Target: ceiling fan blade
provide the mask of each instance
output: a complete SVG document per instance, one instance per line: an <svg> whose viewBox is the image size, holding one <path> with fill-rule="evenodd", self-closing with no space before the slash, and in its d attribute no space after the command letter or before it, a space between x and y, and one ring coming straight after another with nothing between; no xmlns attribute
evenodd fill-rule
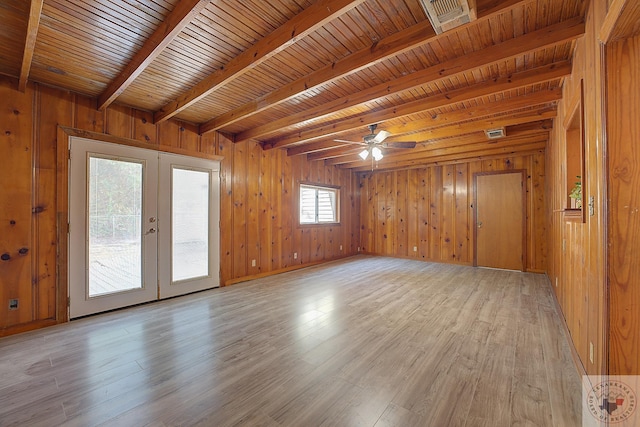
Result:
<svg viewBox="0 0 640 427"><path fill-rule="evenodd" d="M382 145L386 148L415 148L415 147L417 143L414 141L409 141L405 142L387 142Z"/></svg>
<svg viewBox="0 0 640 427"><path fill-rule="evenodd" d="M367 144L363 142L350 141L348 140L334 139L334 142L349 143L349 144L364 145L366 145L365 146L369 144Z"/></svg>
<svg viewBox="0 0 640 427"><path fill-rule="evenodd" d="M376 143L380 143L386 139L390 134L389 132L382 130L374 137L374 142Z"/></svg>

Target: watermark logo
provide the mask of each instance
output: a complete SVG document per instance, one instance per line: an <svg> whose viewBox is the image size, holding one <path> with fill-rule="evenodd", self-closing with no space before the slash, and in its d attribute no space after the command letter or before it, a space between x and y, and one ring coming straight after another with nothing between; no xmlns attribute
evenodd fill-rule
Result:
<svg viewBox="0 0 640 427"><path fill-rule="evenodd" d="M616 424L620 426L637 425L636 420L637 413L636 409L638 404L636 391L640 383L636 376L602 377L592 376L583 378L583 425L594 425L593 422L602 423ZM584 418L588 414L592 418L591 422L587 422Z"/></svg>

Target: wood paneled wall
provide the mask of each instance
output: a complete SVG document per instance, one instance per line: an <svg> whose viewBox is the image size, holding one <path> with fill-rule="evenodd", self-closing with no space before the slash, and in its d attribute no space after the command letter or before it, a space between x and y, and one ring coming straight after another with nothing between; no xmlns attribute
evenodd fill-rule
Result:
<svg viewBox="0 0 640 427"><path fill-rule="evenodd" d="M544 192L545 172L545 159L544 152L530 155L406 170L389 172L375 172L362 174L360 180L361 202L361 249L365 252L389 256L416 258L431 261L472 265L474 257L473 208L473 173L495 171L525 169L527 178L526 221L526 253L525 268L529 271L542 272L546 271L546 212Z"/></svg>
<svg viewBox="0 0 640 427"><path fill-rule="evenodd" d="M66 255L59 252L57 223L65 219L66 207L56 206L58 187L67 183L57 180L57 145L58 125L142 141L152 146L180 148L195 153L201 152L224 155L221 167L221 279L223 283L242 277L272 272L314 262L324 261L356 253L358 242L358 209L357 178L348 171L325 166L320 162L308 162L302 157L287 157L283 150L264 151L255 143L234 144L222 135L213 133L201 138L195 126L177 121L169 121L154 125L152 114L121 106L113 106L102 112L96 111L96 101L61 90L30 83L25 93L17 92L17 81L0 77L0 186L0 255L4 260L0 260L0 335L36 328L63 320L57 310L67 301L57 301L58 285L57 272L66 262ZM296 185L300 180L341 186L342 222L339 226L297 228L295 210ZM18 310L9 310L9 299L19 298Z"/></svg>
<svg viewBox="0 0 640 427"><path fill-rule="evenodd" d="M640 72L640 35L611 43L607 47L607 102L608 156L609 227L608 231L609 251L610 320L609 332L610 348L610 373L622 375L640 375L640 256Z"/></svg>
<svg viewBox="0 0 640 427"><path fill-rule="evenodd" d="M598 33L604 17L604 6L602 2L589 2L585 36L578 40L574 56L572 75L566 79L563 88L563 99L560 103L550 143L547 150L548 164L547 198L549 202L548 214L551 225L549 232L549 265L548 274L560 305L575 348L586 372L593 375L604 374L607 368L606 317L606 291L605 250L606 202L605 145L603 115L604 98L603 93L604 73ZM594 198L594 215L585 215L585 222L579 217L573 217L565 210L567 203L567 179L571 184L576 176L566 176L566 125L581 95L581 80L584 80L584 97L581 101L584 107L585 169L583 180L583 209L588 209L589 196Z"/></svg>
<svg viewBox="0 0 640 427"><path fill-rule="evenodd" d="M203 144L217 146L217 154L224 156L221 166L221 275L223 282L234 282L239 278L246 278L272 272L282 271L297 266L320 262L355 254L358 246L359 202L356 175L347 170L325 165L322 161L308 162L304 156L287 156L286 150L264 150L254 142L234 143L220 134L215 135L205 134ZM301 182L316 184L326 184L340 187L340 225L302 226L297 225L298 187Z"/></svg>

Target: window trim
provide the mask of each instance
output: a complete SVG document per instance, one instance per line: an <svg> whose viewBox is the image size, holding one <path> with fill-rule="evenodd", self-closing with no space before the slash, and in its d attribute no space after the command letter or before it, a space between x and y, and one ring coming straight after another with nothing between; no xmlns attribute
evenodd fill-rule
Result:
<svg viewBox="0 0 640 427"><path fill-rule="evenodd" d="M586 145L585 122L584 97L584 80L580 80L579 92L566 110L570 112L565 119L563 124L565 132L564 139L565 160L564 175L564 186L566 189L566 195L563 201L564 206L563 209L565 220L586 223L587 215L587 200L588 192L586 176ZM569 194L575 183L577 178L581 186L582 196L581 201L583 205L579 208L571 208L571 201ZM578 158L569 159L569 146L572 145L572 152L578 154ZM572 162L574 174L569 174L569 166ZM580 173L580 178L578 179L576 173Z"/></svg>
<svg viewBox="0 0 640 427"><path fill-rule="evenodd" d="M314 227L333 226L340 225L341 195L341 190L340 186L328 184L323 184L301 181L296 187L297 192L296 205L297 227ZM317 222L317 217L315 222L307 222L305 223L301 222L300 207L301 187L312 188L318 190L322 190L335 192L336 194L335 221L327 222ZM317 215L317 203L316 205L316 217Z"/></svg>

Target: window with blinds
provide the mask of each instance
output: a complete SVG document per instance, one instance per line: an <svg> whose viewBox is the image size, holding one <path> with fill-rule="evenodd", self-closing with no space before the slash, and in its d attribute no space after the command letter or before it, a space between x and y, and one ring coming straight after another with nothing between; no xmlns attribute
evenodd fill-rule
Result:
<svg viewBox="0 0 640 427"><path fill-rule="evenodd" d="M327 187L315 186L300 184L299 204L300 208L300 224L339 223L338 205L339 197L339 189Z"/></svg>

